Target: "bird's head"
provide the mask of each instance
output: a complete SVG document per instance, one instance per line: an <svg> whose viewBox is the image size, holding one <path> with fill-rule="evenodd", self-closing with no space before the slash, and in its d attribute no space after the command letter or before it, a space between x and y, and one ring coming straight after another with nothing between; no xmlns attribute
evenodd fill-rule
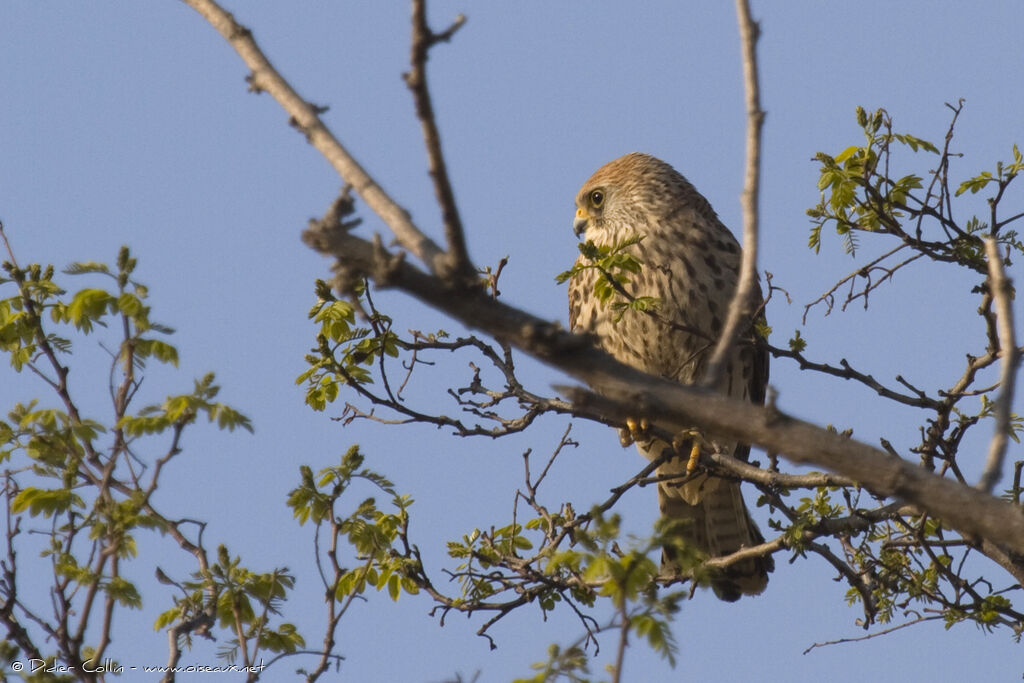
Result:
<svg viewBox="0 0 1024 683"><path fill-rule="evenodd" d="M586 181L576 196L576 211L572 229L576 236L600 243L612 243L633 234L643 235L647 232L652 196L664 190L666 179L678 174L667 164L649 155L638 153L631 153L605 164Z"/></svg>

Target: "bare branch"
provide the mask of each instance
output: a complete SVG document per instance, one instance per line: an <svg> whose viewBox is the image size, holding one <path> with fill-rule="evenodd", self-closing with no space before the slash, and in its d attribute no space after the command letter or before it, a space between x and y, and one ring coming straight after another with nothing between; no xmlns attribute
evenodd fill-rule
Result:
<svg viewBox="0 0 1024 683"><path fill-rule="evenodd" d="M786 536L780 536L770 541L748 547L744 547L728 555L709 558L702 563L701 568L706 569L725 569L739 562L749 559L762 557L787 548Z"/></svg>
<svg viewBox="0 0 1024 683"><path fill-rule="evenodd" d="M712 451L701 456L707 459L719 468L734 475L743 480L757 483L765 486L789 488L814 488L824 486L855 486L856 482L848 478L828 473L786 474L763 469L727 454L716 451Z"/></svg>
<svg viewBox="0 0 1024 683"><path fill-rule="evenodd" d="M393 231L399 243L424 263L433 274L445 273L447 257L443 251L413 223L407 211L395 202L362 167L319 118L323 110L304 100L279 73L257 45L250 30L236 22L233 16L212 0L183 0L212 25L236 51L251 71L248 81L253 92L268 92L289 115L294 126L304 133L309 143L313 145L367 204Z"/></svg>
<svg viewBox="0 0 1024 683"><path fill-rule="evenodd" d="M886 635L899 630L924 622L942 619L942 615L935 615L933 616L920 616L907 622L865 635L851 638L843 638L819 643L815 643L806 649L803 654L807 654L816 648L832 645L863 641Z"/></svg>
<svg viewBox="0 0 1024 683"><path fill-rule="evenodd" d="M756 44L759 37L759 27L751 16L748 0L736 0L742 51L747 120L745 181L741 201L743 212L743 249L741 258L739 278L721 335L710 358L703 382L703 386L716 386L724 365L739 335L743 331L756 304L754 300L757 292L758 206L760 175L761 134L765 114L760 105Z"/></svg>
<svg viewBox="0 0 1024 683"><path fill-rule="evenodd" d="M898 392L853 369L844 360L839 367L821 366L826 373L860 382L881 395L939 413L922 432L923 468L902 460L891 446L882 451L782 414L774 405L764 408L650 376L617 362L592 345L592 340L564 332L559 326L497 301L478 286L452 296L452 285L475 277L447 171L426 77L429 47L452 36L465 21L461 16L444 33L432 34L426 20L426 0L413 0L413 34L409 72L406 77L423 130L430 169L447 239L444 251L422 234L405 213L367 177L362 182L351 174L360 169L319 120L320 110L298 98L257 49L251 35L211 0L186 0L220 30L252 69L252 89L269 91L292 116L293 122L392 229L403 250L392 251L378 235L372 243L326 221L311 226L302 237L315 250L338 258L338 273L372 278L378 286L398 288L472 328L484 330L507 351L512 345L588 384L593 389L563 388L573 404L560 404L580 416L614 425L642 413L668 432L696 427L726 438L761 446L798 463L813 463L839 474L784 475L727 459L703 458L712 472L758 482L766 493L779 486L861 486L876 497L890 499L865 512L856 505L860 494L844 491L849 517L825 514L814 534L839 538L847 557L813 541L804 546L832 563L861 593L869 619L880 609L869 594L877 579L874 570L853 559L850 530L879 521L896 528L896 537L928 543L928 533L937 534L940 548L950 527L960 533L964 559L980 547L1019 580L1018 556L1024 555L1024 513L988 494L999 477L1007 432L999 423L980 491L964 484L955 455L964 431L981 417L952 411L983 366L995 364L1002 348L1004 379L1000 382L1007 422L1017 351L1010 328L1006 338L1008 288L999 297L995 274L990 273L990 348L983 358L969 358L961 389L934 399L898 376L895 380L906 389ZM747 97L747 162L743 195L744 247L737 287L704 381L713 385L755 310L760 141L764 112L760 109L755 48L758 31L747 0L737 0ZM917 252L902 262L887 261L900 247L847 278L851 291L846 303L868 293L922 255L974 268L945 243L921 240L921 218L937 218L948 239L967 237L948 215L930 208L931 189L921 207L911 209L886 198L882 185L866 189L865 207L879 213L885 229ZM582 579L575 574L562 583L534 572L533 560L512 555L502 572L487 577L499 590L519 593L511 601L461 603L436 592L424 575L414 579L435 598L442 613L492 611L480 634L513 610L552 588L568 600L567 586ZM475 366L473 384L453 394L466 411L510 425L496 411L501 400L526 395L515 379L512 365L490 359L508 380L505 392L485 387ZM986 586L961 580L961 566L942 575L954 588L955 598L928 595L932 601L955 607L968 594L977 604ZM548 532L548 547L556 547L589 520L568 510L569 522ZM369 398L422 422L425 416L406 409L384 381L384 396ZM751 553L771 553L784 547L779 539L719 561L737 561ZM918 219L918 235L887 214L894 206ZM612 493L608 506L628 487L645 485L657 462ZM919 521L904 520L895 509L904 501L922 512ZM538 482L531 485L527 469L527 495L516 493L542 513L534 495ZM451 575L461 581L485 576L472 563L469 569ZM493 530L480 543L492 552L501 536ZM924 520L933 516L943 521L936 532L924 532ZM427 270L402 260L407 250L425 262ZM938 201L950 202L943 174ZM419 562L418 551L406 545L406 558ZM868 284L854 296L858 276ZM942 462L939 474L931 473L933 459ZM824 296L828 301L843 282Z"/></svg>
<svg viewBox="0 0 1024 683"><path fill-rule="evenodd" d="M988 286L995 303L998 325L998 338L1002 359L999 382L1000 392L992 406L995 422L994 433L991 441L984 471L977 485L978 489L990 493L1002 475L1003 463L1011 427L1011 412L1019 355L1015 337L1012 307L1010 303L1013 287L1005 274L995 238L985 238L985 247L989 271Z"/></svg>
<svg viewBox="0 0 1024 683"><path fill-rule="evenodd" d="M893 249L881 255L857 270L844 277L817 299L805 305L802 323L806 324L808 314L813 307L822 302L826 305L826 316L831 313L835 305L835 292L845 284L849 283L849 290L840 310L845 311L848 306L859 298L864 298L864 309L868 308L869 294L887 281L892 279L897 271L924 256L924 253L917 253L891 267L880 265L884 261L909 245L902 243ZM856 291L856 283L858 278L865 280L864 289ZM876 271L881 271L882 275L878 280L872 280L872 274Z"/></svg>
<svg viewBox="0 0 1024 683"><path fill-rule="evenodd" d="M938 409L943 406L943 402L936 400L913 388L901 376L896 378L899 382L916 393L916 396L896 392L882 384L871 375L859 372L853 368L845 358L840 360L840 367L808 360L800 351L775 347L769 344L767 348L774 357L780 357L791 358L797 362L801 370L810 370L849 380L854 380L875 391L880 396L910 406L931 409Z"/></svg>
<svg viewBox="0 0 1024 683"><path fill-rule="evenodd" d="M16 493L16 485L11 477L11 473L8 469L4 474L4 486L6 533L6 550L5 559L0 562L0 620L6 631L6 639L20 647L23 653L42 661L43 656L29 633L16 616L15 609L20 607L17 591L17 574L18 568L17 555L14 544L15 537L21 533L21 519L12 518L11 506L13 497Z"/></svg>
<svg viewBox="0 0 1024 683"><path fill-rule="evenodd" d="M427 82L426 65L430 48L441 41L447 42L466 21L465 15L459 14L450 28L440 34L433 34L428 25L426 15L426 0L412 0L412 33L410 63L410 71L404 75L404 79L414 98L417 116L421 124L428 157L429 173L432 179L438 204L441 210L448 250L447 272L441 273L444 277L471 283L475 278L475 273L468 256L462 225L442 150L440 136Z"/></svg>
<svg viewBox="0 0 1024 683"><path fill-rule="evenodd" d="M1024 547L1024 538L1015 535L1024 531L1024 516L1014 507L998 499L937 475L862 443L841 436L773 410L662 381L650 381L642 388L625 377L613 389L602 388L602 393L629 397L619 402L580 388L564 387L560 389L577 405L577 413L584 416L613 415L622 420L637 413L638 407L652 420L666 426L669 431L682 431L683 425L697 424L711 432L725 434L740 441L759 445L796 463L820 465L853 479L879 497L895 497L925 509L962 534L981 536L1018 554ZM1019 531L1006 533L1010 525Z"/></svg>

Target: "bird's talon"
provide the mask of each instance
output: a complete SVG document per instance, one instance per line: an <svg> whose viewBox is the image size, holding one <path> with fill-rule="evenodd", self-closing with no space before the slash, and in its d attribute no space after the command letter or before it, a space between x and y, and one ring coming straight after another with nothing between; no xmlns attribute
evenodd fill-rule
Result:
<svg viewBox="0 0 1024 683"><path fill-rule="evenodd" d="M691 474L696 470L699 464L700 451L703 441L700 433L695 430L687 430L677 434L674 438L672 445L675 452L680 455L687 455L686 445L689 445L686 467L686 473Z"/></svg>
<svg viewBox="0 0 1024 683"><path fill-rule="evenodd" d="M638 418L628 417L626 423L630 442L641 442L647 440L650 427L649 421L645 418Z"/></svg>
<svg viewBox="0 0 1024 683"><path fill-rule="evenodd" d="M698 465L700 452L700 444L698 440L694 439L691 449L688 461L687 460L686 470L687 474L692 474L696 469Z"/></svg>

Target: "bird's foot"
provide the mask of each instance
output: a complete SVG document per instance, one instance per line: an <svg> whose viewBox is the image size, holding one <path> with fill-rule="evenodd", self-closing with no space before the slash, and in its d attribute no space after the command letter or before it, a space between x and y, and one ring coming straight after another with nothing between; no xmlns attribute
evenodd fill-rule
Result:
<svg viewBox="0 0 1024 683"><path fill-rule="evenodd" d="M631 417L626 419L626 427L618 430L620 442L623 447L628 446L633 443L647 440L650 424L646 418L633 418Z"/></svg>
<svg viewBox="0 0 1024 683"><path fill-rule="evenodd" d="M675 434L672 445L674 450L678 455L687 455L686 473L691 474L697 469L699 462L700 452L703 441L701 434L696 430L686 430Z"/></svg>

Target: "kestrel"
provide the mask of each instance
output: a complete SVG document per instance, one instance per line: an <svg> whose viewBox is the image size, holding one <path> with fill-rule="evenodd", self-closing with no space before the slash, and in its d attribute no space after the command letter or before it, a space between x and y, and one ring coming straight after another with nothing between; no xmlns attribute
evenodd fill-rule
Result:
<svg viewBox="0 0 1024 683"><path fill-rule="evenodd" d="M576 198L575 235L600 246L621 244L633 236L641 240L624 249L643 265L620 289L618 298L655 297L660 305L649 311L614 309L594 295L596 280L609 275L595 268L581 269L571 278L569 291L570 325L574 331L594 335L602 348L620 361L651 374L689 385L700 381L722 327L738 280L741 249L731 232L720 221L709 203L683 176L665 162L646 154L632 153L603 165L581 188ZM685 521L678 526L684 544L717 558L764 541L746 507L737 481L702 474L687 474L687 451L637 433L637 449L652 461L668 447L674 455L658 469L658 477L676 477L658 483L659 506L662 516ZM768 377L768 353L752 344L753 333L748 331L736 346L715 389L729 396L763 404ZM710 579L717 597L733 602L743 594L760 594L765 588L774 563L769 556L736 562ZM713 447L746 460L750 446L704 435L692 442L705 449ZM662 555L662 576L673 577L681 572L668 545ZM576 264L592 264L581 254Z"/></svg>

